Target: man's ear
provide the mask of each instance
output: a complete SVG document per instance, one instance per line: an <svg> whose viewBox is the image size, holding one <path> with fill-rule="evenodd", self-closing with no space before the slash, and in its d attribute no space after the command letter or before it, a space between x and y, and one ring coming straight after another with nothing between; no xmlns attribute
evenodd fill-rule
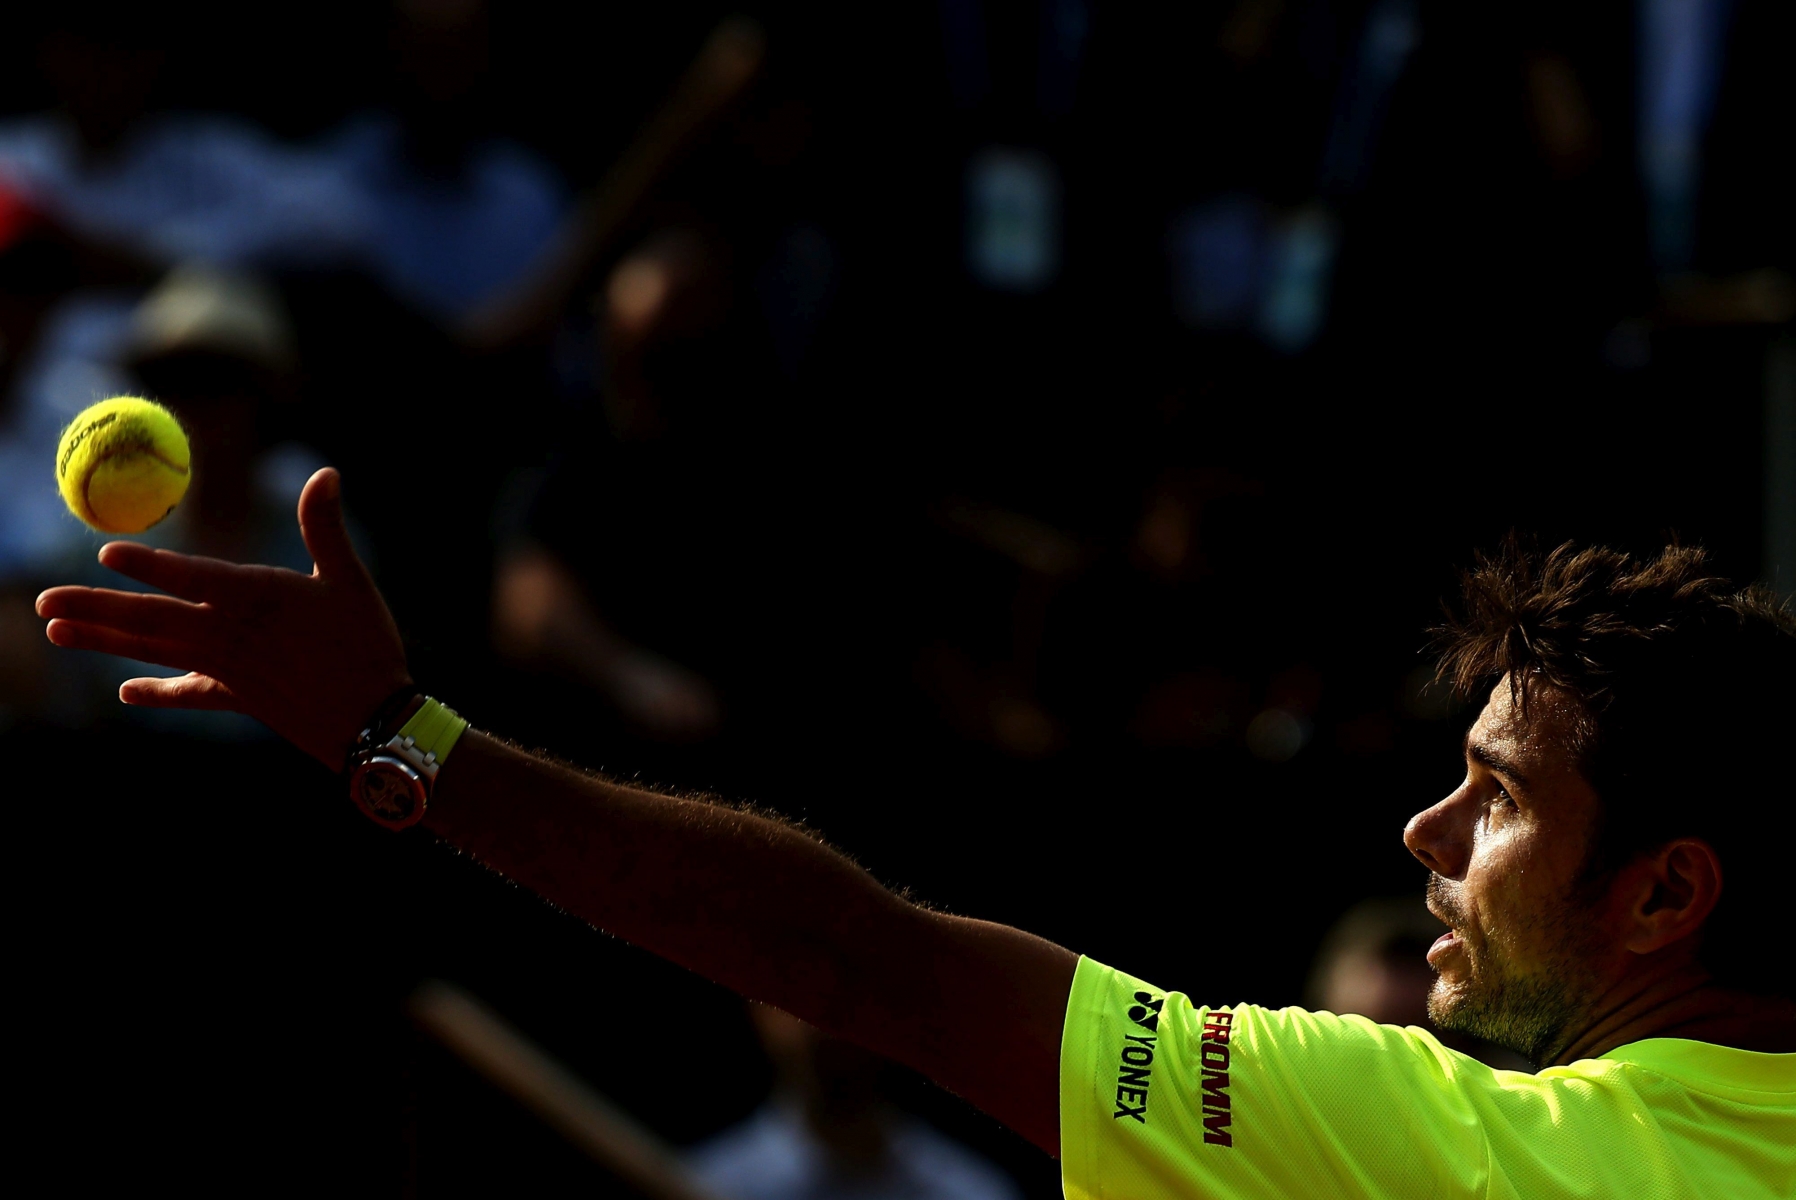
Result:
<svg viewBox="0 0 1796 1200"><path fill-rule="evenodd" d="M1706 841L1686 838L1671 841L1637 862L1637 886L1629 914L1628 950L1641 954L1651 954L1697 932L1713 910L1722 893L1723 877L1718 855Z"/></svg>

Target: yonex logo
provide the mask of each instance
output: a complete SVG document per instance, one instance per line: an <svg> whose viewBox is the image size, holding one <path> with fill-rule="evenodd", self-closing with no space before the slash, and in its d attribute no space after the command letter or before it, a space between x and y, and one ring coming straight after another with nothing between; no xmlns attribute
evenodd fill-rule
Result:
<svg viewBox="0 0 1796 1200"><path fill-rule="evenodd" d="M1145 1125L1155 1050L1156 1038L1146 1035L1125 1035L1121 1056L1116 1091L1116 1108L1112 1119L1128 1118Z"/></svg>
<svg viewBox="0 0 1796 1200"><path fill-rule="evenodd" d="M1146 1125L1149 1092L1157 1038L1146 1034L1125 1034L1119 1062L1114 1119L1127 1118ZM1134 1024L1152 1033L1156 1031L1165 1000L1143 990L1134 994L1135 1003L1127 1009L1127 1015Z"/></svg>
<svg viewBox="0 0 1796 1200"><path fill-rule="evenodd" d="M1137 1003L1129 1008L1127 1015L1134 1023L1150 1031L1157 1031L1159 1016L1164 1006L1164 998L1155 998L1151 993L1140 991L1133 995Z"/></svg>

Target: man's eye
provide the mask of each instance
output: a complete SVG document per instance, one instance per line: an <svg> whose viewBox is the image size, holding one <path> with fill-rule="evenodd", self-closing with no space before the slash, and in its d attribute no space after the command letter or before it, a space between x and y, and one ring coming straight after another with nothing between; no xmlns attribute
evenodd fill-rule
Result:
<svg viewBox="0 0 1796 1200"><path fill-rule="evenodd" d="M1505 787L1498 783L1492 802L1494 807L1516 808L1516 803Z"/></svg>

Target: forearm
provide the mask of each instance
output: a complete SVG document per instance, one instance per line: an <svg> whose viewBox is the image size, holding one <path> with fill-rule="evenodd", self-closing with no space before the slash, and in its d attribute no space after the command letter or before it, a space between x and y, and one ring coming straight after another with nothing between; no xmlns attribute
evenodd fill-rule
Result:
<svg viewBox="0 0 1796 1200"><path fill-rule="evenodd" d="M1047 1148L1055 1149L1058 1035L1075 958L1065 949L1013 929L929 912L895 895L845 858L791 825L721 806L628 788L540 759L470 730L443 771L428 819L432 829L483 862L595 925L753 998L762 1000L927 1073Z"/></svg>
<svg viewBox="0 0 1796 1200"><path fill-rule="evenodd" d="M863 990L849 974L871 968L844 960L842 949L872 932L888 933L916 921L916 911L843 857L788 825L716 804L627 788L527 753L470 730L443 772L429 811L429 826L479 860L605 930L755 997L785 1008L809 996L807 1019L837 1024L843 996Z"/></svg>
<svg viewBox="0 0 1796 1200"><path fill-rule="evenodd" d="M793 827L728 808L630 789L529 755L469 731L441 770L427 819L433 829L477 858L592 923L724 984L913 1066L1051 1151L1058 1149L1058 1043L1077 958L1061 947L1004 926L931 913L890 893L854 864ZM324 764L340 764L369 713L411 680L396 625L348 539L336 473L322 469L308 481L297 507L314 574L232 564L117 541L101 549L101 562L165 595L63 586L40 594L37 608L52 643L172 666L185 675L128 680L120 689L125 702L168 708L221 709L252 714Z"/></svg>

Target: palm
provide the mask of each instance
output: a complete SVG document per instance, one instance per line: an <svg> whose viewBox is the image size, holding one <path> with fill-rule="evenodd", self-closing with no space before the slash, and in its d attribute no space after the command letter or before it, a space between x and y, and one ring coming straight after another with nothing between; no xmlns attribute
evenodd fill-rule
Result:
<svg viewBox="0 0 1796 1200"><path fill-rule="evenodd" d="M311 477L298 503L301 529L316 565L312 575L264 566L243 566L118 542L101 549L102 564L167 593L159 595L79 587L53 588L39 597L38 613L52 619L46 633L58 646L97 650L188 671L170 679L131 679L121 689L121 700L146 706L234 710L252 715L328 766L340 765L362 722L390 693L409 682L402 645L389 611L351 547L342 522L337 474L327 469Z"/></svg>

